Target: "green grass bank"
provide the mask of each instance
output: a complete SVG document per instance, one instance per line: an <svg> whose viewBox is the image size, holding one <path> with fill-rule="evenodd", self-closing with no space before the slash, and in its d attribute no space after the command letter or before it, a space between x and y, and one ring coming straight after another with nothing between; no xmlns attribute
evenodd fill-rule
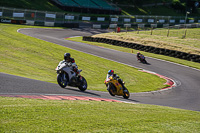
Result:
<svg viewBox="0 0 200 133"><path fill-rule="evenodd" d="M84 133L89 132L95 132L113 133L120 132L124 133L131 132L141 132L156 133L154 132L167 133L171 132L178 133L189 133L200 132L200 112L191 111L159 106L139 104L120 103L110 102L85 101L51 100L40 100L32 99L16 98L12 98L0 97L0 122L1 120L0 128L0 132L5 132L9 133L14 132L25 132L29 133L36 132L71 132L80 132Z"/></svg>

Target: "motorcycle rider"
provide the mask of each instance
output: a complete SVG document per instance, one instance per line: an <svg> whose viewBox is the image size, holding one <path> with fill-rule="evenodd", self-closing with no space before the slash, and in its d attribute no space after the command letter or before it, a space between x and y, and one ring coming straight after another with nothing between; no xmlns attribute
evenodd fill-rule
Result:
<svg viewBox="0 0 200 133"><path fill-rule="evenodd" d="M140 54L140 58L143 60L145 60L145 58L143 54Z"/></svg>
<svg viewBox="0 0 200 133"><path fill-rule="evenodd" d="M145 57L144 55L139 52L137 52L137 59L143 62L146 62Z"/></svg>
<svg viewBox="0 0 200 133"><path fill-rule="evenodd" d="M76 74L76 76L79 75L78 67L75 62L74 58L71 58L71 54L69 53L65 53L64 55L64 59L63 62L66 61L64 62L71 63L73 70Z"/></svg>
<svg viewBox="0 0 200 133"><path fill-rule="evenodd" d="M114 80L115 78L122 86L124 91L125 90L127 89L125 88L123 80L119 78L120 77L116 74L114 74L114 70L109 70L106 78L106 82L108 80L110 76L113 76Z"/></svg>
<svg viewBox="0 0 200 133"><path fill-rule="evenodd" d="M137 58L139 61L140 58L140 54L141 56L140 52L137 52Z"/></svg>

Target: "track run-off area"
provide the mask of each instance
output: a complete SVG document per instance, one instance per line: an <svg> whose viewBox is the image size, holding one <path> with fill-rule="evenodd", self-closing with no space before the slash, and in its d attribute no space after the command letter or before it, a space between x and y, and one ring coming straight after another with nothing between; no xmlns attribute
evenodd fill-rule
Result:
<svg viewBox="0 0 200 133"><path fill-rule="evenodd" d="M151 58L147 57L146 58L150 65L139 63L136 59L135 55L131 53L127 53L105 48L86 44L82 43L69 41L64 38L76 36L87 36L107 32L107 30L96 30L88 28L76 29L48 29L38 28L32 29L26 28L28 29L19 29L18 32L33 37L67 47L76 50L110 60L114 61L134 67L143 69L145 72L149 72L155 74L164 78L169 82L174 82L170 83L171 87L163 90L151 92L141 93L131 93L130 99L124 99L121 97L114 97L110 96L108 92L104 92L88 90L84 92L79 91L77 88L67 87L63 89L56 84L44 82L16 76L2 73L0 75L1 80L0 93L1 96L11 96L33 98L37 98L41 97L41 99L52 98L59 100L65 99L66 100L96 100L101 101L122 102L128 102L150 104L166 106L196 111L200 111L200 70L177 64L166 61Z"/></svg>

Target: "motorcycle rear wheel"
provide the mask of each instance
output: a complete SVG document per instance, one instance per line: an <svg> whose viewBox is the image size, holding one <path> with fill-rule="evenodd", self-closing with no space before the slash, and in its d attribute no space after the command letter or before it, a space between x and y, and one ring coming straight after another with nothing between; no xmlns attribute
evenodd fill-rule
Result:
<svg viewBox="0 0 200 133"><path fill-rule="evenodd" d="M59 85L63 88L65 88L66 87L68 83L67 80L63 80L62 76L63 78L63 73L61 73L57 75L57 81Z"/></svg>
<svg viewBox="0 0 200 133"><path fill-rule="evenodd" d="M143 63L147 64L147 62L144 58Z"/></svg>

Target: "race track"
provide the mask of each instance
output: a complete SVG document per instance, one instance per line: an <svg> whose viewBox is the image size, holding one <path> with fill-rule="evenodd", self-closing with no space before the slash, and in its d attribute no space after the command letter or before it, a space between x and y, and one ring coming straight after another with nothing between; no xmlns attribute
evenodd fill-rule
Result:
<svg viewBox="0 0 200 133"><path fill-rule="evenodd" d="M0 94L57 94L83 96L107 98L131 102L160 105L172 107L191 110L200 111L200 81L200 70L195 69L183 66L168 62L150 58L147 57L147 61L151 64L149 65L143 64L136 61L135 55L131 54L104 48L81 43L73 42L63 39L72 36L85 36L104 32L108 32L104 30L82 29L20 29L19 31L20 33L34 37L50 42L70 48L90 54L122 63L147 70L152 71L172 79L176 82L177 86L171 90L163 91L155 93L148 93L132 94L129 100L125 100L121 97L113 97L108 94L108 92L104 92L94 91L88 90L84 92L81 92L77 89L71 87L64 89L62 89L56 84L49 83L20 77L1 73L0 74L1 81L0 82Z"/></svg>

